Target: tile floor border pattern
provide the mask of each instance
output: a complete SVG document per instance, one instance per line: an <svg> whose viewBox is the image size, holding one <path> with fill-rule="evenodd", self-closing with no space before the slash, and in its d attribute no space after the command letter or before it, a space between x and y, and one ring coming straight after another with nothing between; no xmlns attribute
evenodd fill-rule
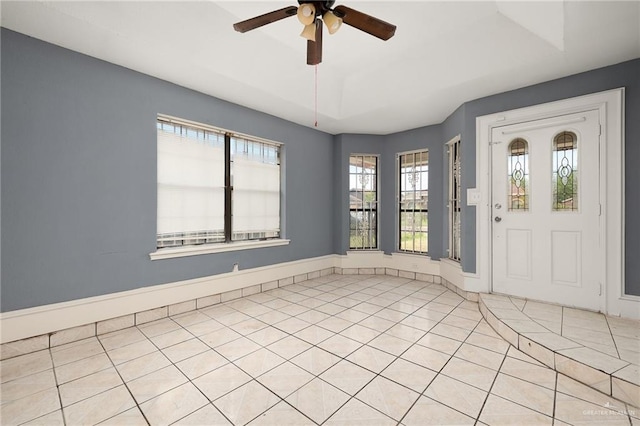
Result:
<svg viewBox="0 0 640 426"><path fill-rule="evenodd" d="M479 308L484 318L498 334L516 348L545 365L600 392L635 406L640 406L640 358L635 362L625 360L611 354L598 350L599 343L586 341L579 342L571 338L562 335L562 325L559 327L550 320L558 310L566 310L563 306L502 295L481 293L479 297ZM596 323L592 318L609 318L604 314L570 308L566 308L582 319L587 334L595 335L597 331L592 329ZM640 352L640 321L621 319L630 324L627 334L635 334L636 351ZM526 303L534 304L539 318L529 316L525 310ZM609 327L605 333L612 333Z"/></svg>
<svg viewBox="0 0 640 426"><path fill-rule="evenodd" d="M441 284L465 298L474 301L478 301L478 294L465 291L437 275L426 274L389 268L348 268L333 267L288 277L222 293L218 293L175 304L138 312L118 317L61 330L6 343L0 345L0 360L10 359L14 357L47 349L134 326L170 316L188 312L251 295L325 276L333 274L344 275L384 275L407 278L424 282Z"/></svg>
<svg viewBox="0 0 640 426"><path fill-rule="evenodd" d="M0 416L2 424L237 424L410 425L445 424L569 424L586 423L636 425L640 419L639 410L594 391L541 364L502 340L482 317L477 305L438 285L406 279L369 276L353 277L333 275L189 312L0 362L2 401Z"/></svg>

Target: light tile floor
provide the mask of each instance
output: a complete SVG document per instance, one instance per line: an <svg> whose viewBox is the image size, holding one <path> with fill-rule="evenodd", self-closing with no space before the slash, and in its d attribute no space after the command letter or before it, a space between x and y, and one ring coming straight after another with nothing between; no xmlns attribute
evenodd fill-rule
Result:
<svg viewBox="0 0 640 426"><path fill-rule="evenodd" d="M440 285L385 276L331 275L58 347L1 361L1 424L59 425L94 424L126 425L165 424L196 425L382 425L477 424L556 425L579 424L640 425L640 410L600 393L551 370L508 344L483 320L477 304L465 300Z"/></svg>

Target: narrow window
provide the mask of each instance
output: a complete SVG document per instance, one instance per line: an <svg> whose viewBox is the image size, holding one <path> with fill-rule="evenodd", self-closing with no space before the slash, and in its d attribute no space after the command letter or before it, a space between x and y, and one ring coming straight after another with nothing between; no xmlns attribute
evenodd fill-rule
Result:
<svg viewBox="0 0 640 426"><path fill-rule="evenodd" d="M159 116L157 122L158 161L157 176L157 248L161 248L216 243L229 243L235 241L280 238L280 145L255 138L237 135L217 128L163 116Z"/></svg>
<svg viewBox="0 0 640 426"><path fill-rule="evenodd" d="M528 145L527 141L521 138L517 138L510 142L508 149L508 164L507 168L508 172L508 207L510 211L529 211L529 166Z"/></svg>
<svg viewBox="0 0 640 426"><path fill-rule="evenodd" d="M461 151L461 146L459 137L457 137L448 143L449 173L449 200L448 204L449 216L449 258L457 261L461 261Z"/></svg>
<svg viewBox="0 0 640 426"><path fill-rule="evenodd" d="M576 133L565 131L557 135L553 140L552 169L552 207L554 211L578 211L578 153L577 138Z"/></svg>
<svg viewBox="0 0 640 426"><path fill-rule="evenodd" d="M354 250L361 249L375 249L378 247L377 236L377 206L378 202L377 193L377 179L378 157L373 155L351 155L349 164L350 206L350 217L349 248Z"/></svg>
<svg viewBox="0 0 640 426"><path fill-rule="evenodd" d="M399 188L398 208L399 212L399 250L405 252L424 254L428 253L428 150L402 154L398 154Z"/></svg>

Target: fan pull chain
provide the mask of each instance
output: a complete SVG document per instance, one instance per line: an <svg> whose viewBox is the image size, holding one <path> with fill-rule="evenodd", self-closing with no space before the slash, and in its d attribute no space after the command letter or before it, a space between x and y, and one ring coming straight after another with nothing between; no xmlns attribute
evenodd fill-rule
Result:
<svg viewBox="0 0 640 426"><path fill-rule="evenodd" d="M318 121L317 116L318 118L318 64L316 64L315 67L315 83L314 92L315 112L315 122L314 126L317 127L318 125Z"/></svg>

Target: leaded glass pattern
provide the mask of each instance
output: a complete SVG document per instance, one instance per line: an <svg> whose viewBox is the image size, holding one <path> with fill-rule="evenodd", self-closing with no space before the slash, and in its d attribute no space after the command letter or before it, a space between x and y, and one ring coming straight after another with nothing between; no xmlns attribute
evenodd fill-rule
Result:
<svg viewBox="0 0 640 426"><path fill-rule="evenodd" d="M454 142L450 143L448 148L449 160L449 252L449 258L457 261L461 261L461 196L461 143L459 139Z"/></svg>
<svg viewBox="0 0 640 426"><path fill-rule="evenodd" d="M552 166L552 207L553 211L578 211L578 187L579 183L578 168L578 143L576 134L569 131L564 131L555 136L553 143Z"/></svg>
<svg viewBox="0 0 640 426"><path fill-rule="evenodd" d="M428 150L409 153L398 155L399 175L399 250L412 253L425 254L428 250L428 174L429 170L428 159Z"/></svg>
<svg viewBox="0 0 640 426"><path fill-rule="evenodd" d="M507 166L508 178L508 207L509 211L529 211L529 195L530 191L529 184L529 159L528 144L526 140L522 138L517 138L510 142L508 149L508 162Z"/></svg>
<svg viewBox="0 0 640 426"><path fill-rule="evenodd" d="M362 249L376 249L378 245L377 242L377 179L378 157L374 155L351 155L349 164L350 206L350 217L349 248L353 250Z"/></svg>

